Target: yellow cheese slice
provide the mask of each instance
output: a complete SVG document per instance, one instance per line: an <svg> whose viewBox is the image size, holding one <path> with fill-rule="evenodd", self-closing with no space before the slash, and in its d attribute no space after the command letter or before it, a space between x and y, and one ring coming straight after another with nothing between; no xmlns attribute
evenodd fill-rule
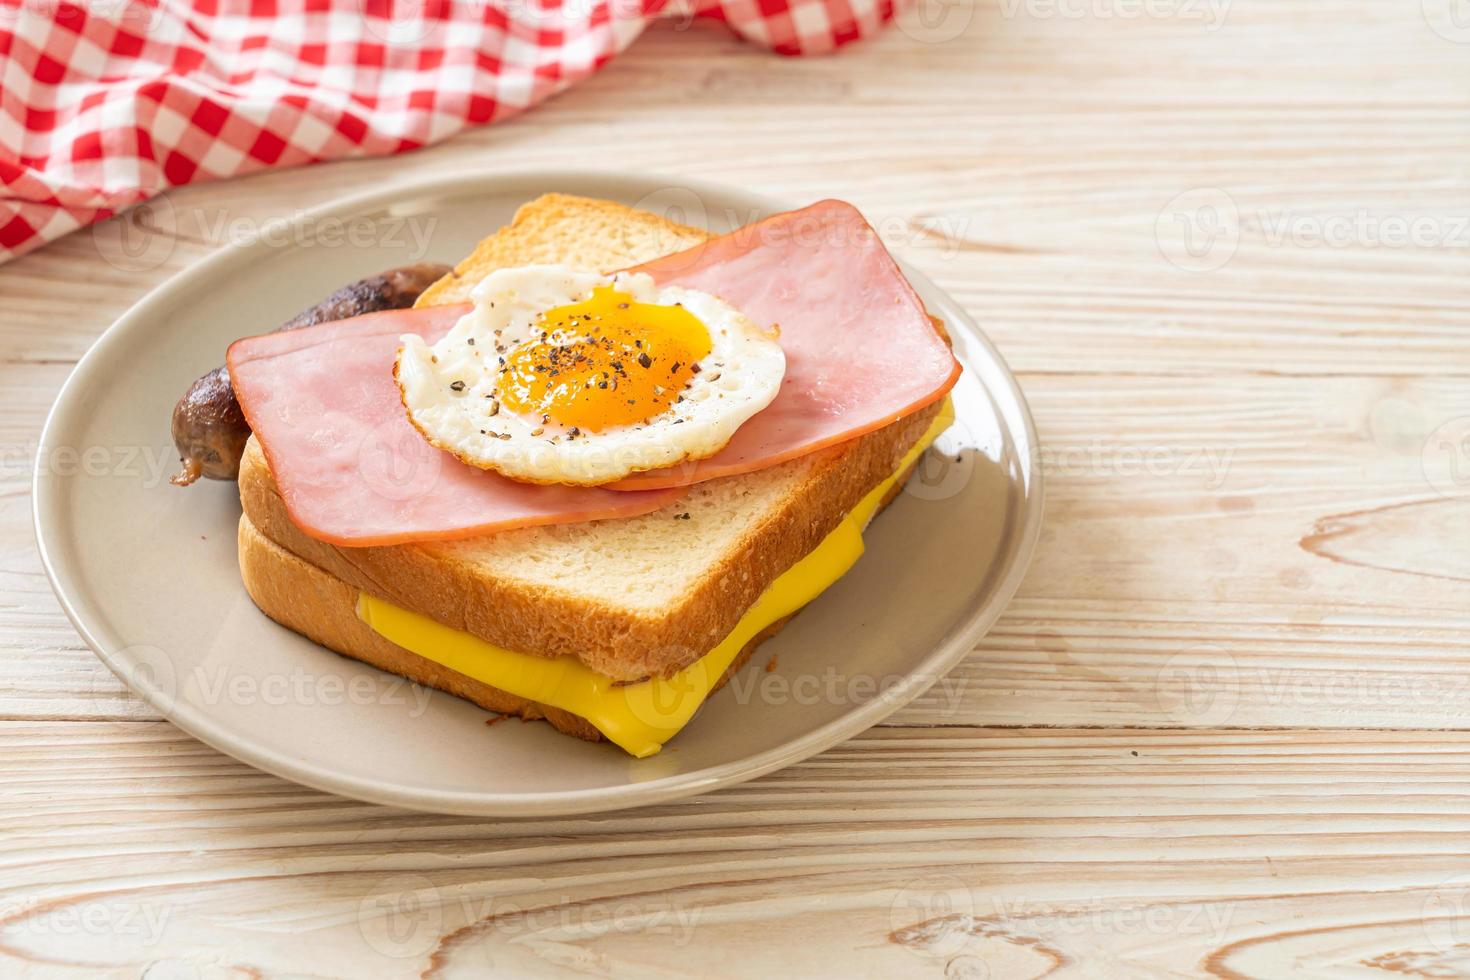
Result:
<svg viewBox="0 0 1470 980"><path fill-rule="evenodd" d="M759 632L813 600L845 574L863 553L862 532L896 480L954 419L952 406L947 399L933 424L904 457L894 474L875 487L814 550L776 579L719 645L693 664L670 677L623 685L591 670L574 657L547 658L510 651L363 592L358 597L357 614L364 623L391 642L436 663L517 696L562 709L585 718L607 738L638 759L657 754L665 742L685 727L739 652Z"/></svg>

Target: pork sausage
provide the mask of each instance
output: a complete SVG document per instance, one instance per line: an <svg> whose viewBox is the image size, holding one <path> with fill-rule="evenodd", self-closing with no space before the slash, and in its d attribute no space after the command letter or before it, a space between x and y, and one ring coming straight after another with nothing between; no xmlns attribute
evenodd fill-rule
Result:
<svg viewBox="0 0 1470 980"><path fill-rule="evenodd" d="M198 379L176 405L172 415L172 435L181 457L182 470L170 480L177 486L188 486L202 476L214 479L235 480L243 451L251 432L235 396L226 367L221 365ZM428 286L451 271L450 266L422 263L396 268L345 286L280 326L278 330L291 330L379 311L410 307Z"/></svg>

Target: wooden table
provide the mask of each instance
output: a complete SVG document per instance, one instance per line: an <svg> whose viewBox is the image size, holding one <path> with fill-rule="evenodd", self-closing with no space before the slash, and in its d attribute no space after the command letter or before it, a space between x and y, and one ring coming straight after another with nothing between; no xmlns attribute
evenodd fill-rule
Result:
<svg viewBox="0 0 1470 980"><path fill-rule="evenodd" d="M932 0L880 40L825 60L777 60L707 29L655 28L595 79L523 117L402 158L338 164L186 189L170 197L177 223L141 269L116 260L117 221L0 267L0 974L48 977L390 977L555 974L1032 977L1044 975L1459 976L1470 974L1470 104L1470 21L1455 22L1449 0L947 0ZM57 387L94 337L147 290L261 221L392 179L458 169L588 165L710 176L797 201L839 195L860 205L907 255L965 303L1011 361L1032 404L1046 451L1049 506L1041 551L1010 611L946 687L830 753L742 787L658 809L561 820L485 821L392 811L308 791L230 760L177 731L127 693L82 644L54 602L33 547L28 484L35 439Z"/></svg>

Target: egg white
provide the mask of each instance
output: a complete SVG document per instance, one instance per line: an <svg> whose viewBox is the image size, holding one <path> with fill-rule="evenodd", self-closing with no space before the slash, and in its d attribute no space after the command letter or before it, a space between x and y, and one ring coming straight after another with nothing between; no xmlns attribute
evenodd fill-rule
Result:
<svg viewBox="0 0 1470 980"><path fill-rule="evenodd" d="M495 271L472 290L474 308L432 347L416 334L403 335L394 373L410 420L430 443L453 454L463 462L525 482L600 485L635 473L711 456L725 446L740 426L775 399L785 370L785 357L773 331L764 330L731 306L711 294L676 286L659 286L645 273L602 274L553 265L537 265ZM502 358L521 344L541 339L541 316L549 310L588 299L596 287L609 285L640 303L682 307L701 321L710 336L711 347L678 399L664 411L641 422L592 432L573 432L541 417L521 417L503 406L500 391Z"/></svg>

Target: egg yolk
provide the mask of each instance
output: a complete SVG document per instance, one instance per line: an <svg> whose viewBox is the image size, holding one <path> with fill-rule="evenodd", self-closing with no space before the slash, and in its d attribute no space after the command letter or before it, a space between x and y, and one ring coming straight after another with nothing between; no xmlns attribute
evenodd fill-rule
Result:
<svg viewBox="0 0 1470 980"><path fill-rule="evenodd" d="M698 372L697 362L711 352L711 341L705 325L684 307L637 303L629 295L608 286L595 288L590 299L545 311L538 325L540 336L507 352L498 388L502 405L517 414L542 416L560 426L593 432L648 420L666 411L678 399L689 380Z"/></svg>

